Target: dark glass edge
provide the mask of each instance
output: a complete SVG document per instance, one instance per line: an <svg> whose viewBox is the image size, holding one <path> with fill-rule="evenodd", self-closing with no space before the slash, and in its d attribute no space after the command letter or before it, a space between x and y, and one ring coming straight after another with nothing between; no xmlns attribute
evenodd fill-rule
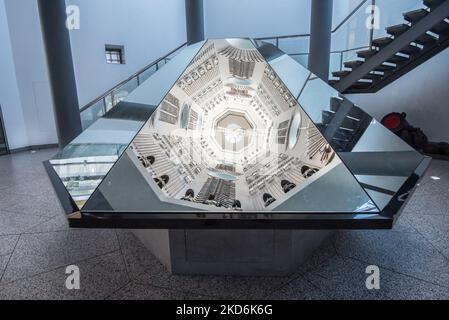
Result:
<svg viewBox="0 0 449 320"><path fill-rule="evenodd" d="M432 158L427 156L423 156L423 159L420 163L416 168L414 172L406 181L390 201L387 205L382 212L382 216L390 217L394 219L394 223L399 218L407 204L410 200L416 190L416 186L423 177L430 165Z"/></svg>
<svg viewBox="0 0 449 320"><path fill-rule="evenodd" d="M393 218L383 217L378 214L374 214L365 218L355 219L353 214L312 214L314 216L302 214L276 214L271 217L251 218L220 218L216 215L204 214L201 217L194 214L189 214L169 213L159 214L155 218L155 214L135 214L130 217L127 213L119 214L88 214L84 213L80 219L69 219L69 225L73 228L100 228L123 229L279 229L290 230L294 229L298 230L365 229L392 229L393 225Z"/></svg>
<svg viewBox="0 0 449 320"><path fill-rule="evenodd" d="M69 216L80 211L80 210L75 202L64 185L61 179L56 172L53 167L49 160L43 162L44 167L59 201L65 213Z"/></svg>
<svg viewBox="0 0 449 320"><path fill-rule="evenodd" d="M424 175L432 159L425 156L413 173L407 180L395 196L380 214L360 213L324 213L320 214L314 213L283 213L269 212L245 213L217 212L179 213L173 212L159 213L131 213L83 212L81 217L68 219L71 228L104 228L137 229L257 229L279 229L318 230L346 229L350 230L391 229L397 220L416 189L416 185Z"/></svg>

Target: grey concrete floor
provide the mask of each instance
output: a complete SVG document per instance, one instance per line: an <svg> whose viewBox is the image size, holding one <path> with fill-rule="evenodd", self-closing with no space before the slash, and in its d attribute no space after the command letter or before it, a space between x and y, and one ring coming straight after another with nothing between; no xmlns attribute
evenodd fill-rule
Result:
<svg viewBox="0 0 449 320"><path fill-rule="evenodd" d="M70 230L41 162L51 157L56 150L43 150L35 153L28 152L0 158L0 299L241 299L449 299L449 162L434 161L393 231L339 231L331 238L294 274L288 277L266 277L262 278L199 276L173 276L147 251L128 230ZM78 265L81 273L81 290L70 291L65 288L65 268L69 265ZM368 291L365 286L366 275L365 270L368 265L380 266L381 290Z"/></svg>

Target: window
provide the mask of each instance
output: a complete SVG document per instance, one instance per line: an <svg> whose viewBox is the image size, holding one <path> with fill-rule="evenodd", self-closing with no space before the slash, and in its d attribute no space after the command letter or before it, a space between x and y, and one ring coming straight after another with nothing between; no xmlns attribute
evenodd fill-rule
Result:
<svg viewBox="0 0 449 320"><path fill-rule="evenodd" d="M124 47L122 46L110 45L106 45L105 48L106 59L107 63L112 64L123 64L125 63L124 56Z"/></svg>

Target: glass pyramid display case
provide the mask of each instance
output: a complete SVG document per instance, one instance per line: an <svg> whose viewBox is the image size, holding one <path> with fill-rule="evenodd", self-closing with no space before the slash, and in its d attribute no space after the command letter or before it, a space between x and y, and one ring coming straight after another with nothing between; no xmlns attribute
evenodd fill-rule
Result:
<svg viewBox="0 0 449 320"><path fill-rule="evenodd" d="M169 63L141 85L103 117L97 121L45 165L72 227L153 229L162 228L302 229L391 228L401 209L428 165L429 159L414 150L362 110L273 45L248 39L220 39L204 41L187 47Z"/></svg>

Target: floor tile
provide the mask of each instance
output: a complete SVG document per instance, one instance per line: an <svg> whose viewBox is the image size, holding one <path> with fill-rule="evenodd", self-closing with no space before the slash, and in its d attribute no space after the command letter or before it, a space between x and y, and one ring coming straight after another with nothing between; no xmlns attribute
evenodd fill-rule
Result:
<svg viewBox="0 0 449 320"><path fill-rule="evenodd" d="M131 276L139 284L164 288L184 292L194 292L197 294L209 297L220 297L232 299L239 298L250 298L256 296L260 293L269 291L272 288L280 285L289 280L280 278L240 277L200 276L178 275L172 275L165 266L160 263L139 241L137 238L128 231L119 231L119 236L121 248Z"/></svg>
<svg viewBox="0 0 449 320"><path fill-rule="evenodd" d="M197 276L173 275L168 271L166 267L161 264L156 258L149 253L150 257L149 258L153 260L151 264L147 265L144 272L130 277L133 277L135 282L144 285L154 286L173 290L185 293L189 291L193 291L198 292L198 281L199 277Z"/></svg>
<svg viewBox="0 0 449 320"><path fill-rule="evenodd" d="M10 235L8 236L0 236L0 256L7 255L11 254L13 252L14 248L16 245L19 238L19 236L17 235Z"/></svg>
<svg viewBox="0 0 449 320"><path fill-rule="evenodd" d="M4 285L0 285L0 299L36 299L40 300L51 299L74 299L78 300L83 299L103 299L118 290L129 282L121 255L118 251L102 256L98 257L76 264L79 268L80 272L80 290L68 290L65 285L67 277L66 268L62 267L36 276L20 280Z"/></svg>
<svg viewBox="0 0 449 320"><path fill-rule="evenodd" d="M292 274L289 278L292 278L287 280L287 282L298 277L303 275L315 269L320 268L322 264L328 260L333 258L337 254L335 246L336 236L337 238L337 233L334 233L314 252L311 255L302 265L298 267L297 271Z"/></svg>
<svg viewBox="0 0 449 320"><path fill-rule="evenodd" d="M432 177L438 177L440 178L449 176L449 161L436 160L432 160L432 161L424 176L421 181L421 185L422 185L430 181L433 181Z"/></svg>
<svg viewBox="0 0 449 320"><path fill-rule="evenodd" d="M143 244L128 230L117 230L116 232L118 240L130 277L134 278L138 276L144 272L149 270L159 263L149 250L145 248Z"/></svg>
<svg viewBox="0 0 449 320"><path fill-rule="evenodd" d="M449 175L445 175L434 179L431 179L427 182L423 184L422 183L418 186L416 190L418 194L423 195L435 195L435 193L440 194L443 196L449 197Z"/></svg>
<svg viewBox="0 0 449 320"><path fill-rule="evenodd" d="M336 243L337 253L343 256L357 259L367 264L371 264L434 283L443 286L449 287L449 261L442 255L423 237L416 233L388 231L379 230L375 231L345 231L339 233Z"/></svg>
<svg viewBox="0 0 449 320"><path fill-rule="evenodd" d="M411 232L413 233L417 231L413 228L413 226L410 220L405 217L410 214L410 211L406 210L405 209L397 219L394 225L392 230L398 232Z"/></svg>
<svg viewBox="0 0 449 320"><path fill-rule="evenodd" d="M5 211L0 209L0 235L11 235L20 234L29 229L41 223L49 218L47 218L35 215L28 215Z"/></svg>
<svg viewBox="0 0 449 320"><path fill-rule="evenodd" d="M435 192L437 193L427 195L422 193L418 193L414 194L407 204L406 210L411 212L418 213L421 215L449 215L449 200L448 202L449 195L441 192Z"/></svg>
<svg viewBox="0 0 449 320"><path fill-rule="evenodd" d="M120 244L120 248L122 252L130 277L135 280L136 283L186 292L192 290L196 290L198 287L197 277L172 275L165 266L160 263L157 259L130 231L124 230L119 230L117 233Z"/></svg>
<svg viewBox="0 0 449 320"><path fill-rule="evenodd" d="M17 194L27 196L36 196L38 197L44 195L56 197L54 190L48 178L42 174L20 178L16 179L8 188L1 189L0 191L6 192L10 194Z"/></svg>
<svg viewBox="0 0 449 320"><path fill-rule="evenodd" d="M42 233L49 232L64 231L69 230L69 227L67 218L65 214L64 213L60 213L55 216L56 217L50 218L42 219L41 223L26 230L25 233Z"/></svg>
<svg viewBox="0 0 449 320"><path fill-rule="evenodd" d="M380 268L380 290L368 290L366 286L366 281L369 274L365 273L368 264L348 258L337 256L325 263L321 269L317 269L307 274L305 278L319 288L333 299L355 299L359 300L370 299L447 299L449 296L449 289L435 285L429 283L412 277L390 271Z"/></svg>
<svg viewBox="0 0 449 320"><path fill-rule="evenodd" d="M199 286L195 291L195 292L205 296L219 297L225 299L255 299L263 297L269 294L269 293L285 284L290 279L287 277L242 277L220 276L202 276L197 278Z"/></svg>
<svg viewBox="0 0 449 320"><path fill-rule="evenodd" d="M133 282L122 289L112 295L107 299L116 300L180 300L185 299L187 294L167 289L144 285Z"/></svg>
<svg viewBox="0 0 449 320"><path fill-rule="evenodd" d="M420 234L433 245L449 260L449 215L430 215L410 214L404 216L403 219L408 221L410 225L412 225L419 234Z"/></svg>
<svg viewBox="0 0 449 320"><path fill-rule="evenodd" d="M449 225L449 162L433 161L429 170L392 231L346 231L338 232L326 242L290 277L241 277L185 276L172 275L129 231L87 230L69 229L66 218L53 191L42 163L57 152L53 149L32 153L28 152L0 158L0 267L0 276L4 270L0 291L0 299L168 299L186 299L199 300L225 298L230 299L351 299L449 299L449 265L448 261ZM65 266L76 263L81 269L81 291L70 291L65 288ZM368 291L365 286L366 275L365 269L368 264L378 265L381 269L381 291ZM23 233L19 235L1 236L6 233Z"/></svg>
<svg viewBox="0 0 449 320"><path fill-rule="evenodd" d="M2 255L4 256L0 256L0 278L1 278L6 267L9 261L10 257L10 255Z"/></svg>
<svg viewBox="0 0 449 320"><path fill-rule="evenodd" d="M15 212L23 214L32 215L36 215L46 217L54 217L59 213L64 212L59 202L56 197L52 194L45 194L38 196L30 196L14 194L4 191L0 193L0 208L6 210L10 212Z"/></svg>
<svg viewBox="0 0 449 320"><path fill-rule="evenodd" d="M115 233L109 230L72 230L68 231L34 234L26 234L22 235L12 256L9 264L5 272L2 283L13 281L19 279L24 278L74 263L113 251L118 250L118 246Z"/></svg>
<svg viewBox="0 0 449 320"><path fill-rule="evenodd" d="M300 276L274 292L270 292L266 298L270 300L324 300L330 297L306 280L304 277Z"/></svg>

